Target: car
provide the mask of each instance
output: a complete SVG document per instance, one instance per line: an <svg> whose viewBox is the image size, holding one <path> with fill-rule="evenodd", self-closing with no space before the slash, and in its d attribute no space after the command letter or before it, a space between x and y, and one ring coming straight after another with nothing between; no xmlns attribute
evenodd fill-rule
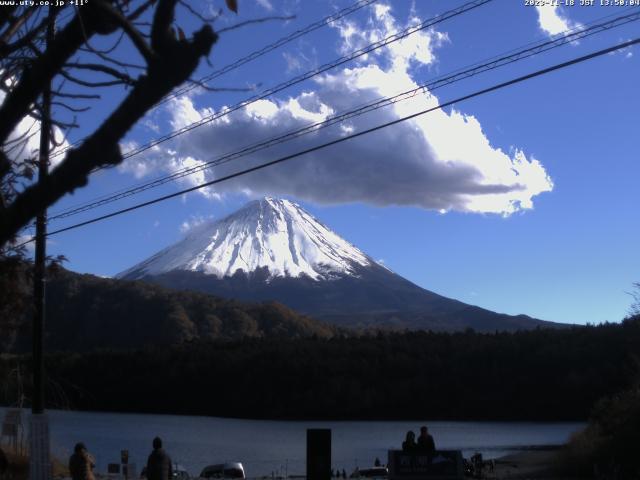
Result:
<svg viewBox="0 0 640 480"><path fill-rule="evenodd" d="M173 475L173 480L190 480L190 476L186 469L181 465L174 462L172 471Z"/></svg>
<svg viewBox="0 0 640 480"><path fill-rule="evenodd" d="M382 479L386 479L388 476L388 471L387 467L381 467L363 468L357 468L350 476L350 478L363 478Z"/></svg>
<svg viewBox="0 0 640 480"><path fill-rule="evenodd" d="M222 479L246 479L243 464L239 462L226 462L228 463L221 464L209 465L203 469L200 475L201 478Z"/></svg>

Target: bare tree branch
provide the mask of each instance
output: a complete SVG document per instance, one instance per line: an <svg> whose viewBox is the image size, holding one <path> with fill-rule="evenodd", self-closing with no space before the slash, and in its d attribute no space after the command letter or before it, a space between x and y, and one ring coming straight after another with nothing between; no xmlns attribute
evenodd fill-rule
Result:
<svg viewBox="0 0 640 480"><path fill-rule="evenodd" d="M78 50L93 53L101 59L107 62L123 68L129 68L141 70L146 70L147 67L145 66L123 62L119 60L112 58L98 50L89 49L82 47Z"/></svg>
<svg viewBox="0 0 640 480"><path fill-rule="evenodd" d="M115 69L101 64L87 63L67 63L66 66L73 69L88 70L99 72L109 75L117 79L121 80L121 82L130 85L135 85L135 80L128 75Z"/></svg>
<svg viewBox="0 0 640 480"><path fill-rule="evenodd" d="M128 19L131 23L132 22L136 20L155 3L156 0L147 0L139 7L133 12L129 15L127 17L127 21Z"/></svg>
<svg viewBox="0 0 640 480"><path fill-rule="evenodd" d="M126 33L145 60L148 63L152 62L155 55L140 32L119 12L109 4L101 0L96 0L96 5L113 21Z"/></svg>
<svg viewBox="0 0 640 480"><path fill-rule="evenodd" d="M76 113L81 113L90 110L90 107L73 107L63 102L52 101L52 106L56 106L61 107L69 111Z"/></svg>
<svg viewBox="0 0 640 480"><path fill-rule="evenodd" d="M27 46L33 42L37 36L42 34L46 27L49 18L44 18L38 26L28 31L26 35L21 38L10 44L6 41L0 41L0 57L3 57L22 48Z"/></svg>
<svg viewBox="0 0 640 480"><path fill-rule="evenodd" d="M45 53L34 61L30 68L26 68L17 85L6 97L0 108L0 142L4 142L8 136L18 123L27 113L30 105L34 103L46 83L50 81L60 70L64 64L77 50L84 41L85 37L77 14L64 29L56 37ZM85 11L94 11L92 4L88 4Z"/></svg>
<svg viewBox="0 0 640 480"><path fill-rule="evenodd" d="M90 53L107 55L112 53L120 44L125 35L124 31L122 31L116 40L113 45L103 50L98 49L92 46L88 47L80 47L80 51L90 52Z"/></svg>
<svg viewBox="0 0 640 480"><path fill-rule="evenodd" d="M285 21L292 20L296 18L295 16L269 16L271 17L266 17L244 21L222 29L218 30L217 34L220 34L241 28L252 24L256 24L279 20L280 21Z"/></svg>
<svg viewBox="0 0 640 480"><path fill-rule="evenodd" d="M142 75L122 102L94 132L77 147L69 151L62 162L48 176L37 183L28 187L9 205L0 212L0 245L4 245L46 205L50 205L66 194L87 183L89 174L96 168L108 165L116 165L122 161L119 142L131 127L141 119L150 108L176 87L186 81L196 68L201 58L206 57L218 37L208 25L196 32L191 40L176 40L171 34L169 28L172 22L177 0L158 0L154 15L151 33L151 44L154 55L150 59L146 75ZM84 39L78 20L74 19L75 24L73 34L69 38L75 42L71 48L63 51L70 54L77 49L76 45ZM49 48L45 55L55 62L57 74L69 59L60 53L53 58ZM9 114L16 115L12 109L8 109ZM35 87L32 83L29 88L27 92Z"/></svg>
<svg viewBox="0 0 640 480"><path fill-rule="evenodd" d="M198 12L188 3L183 0L179 0L179 4L195 17L205 23L211 23L219 18L220 14L216 15L217 16L208 17Z"/></svg>
<svg viewBox="0 0 640 480"><path fill-rule="evenodd" d="M78 99L100 99L102 95L96 94L86 94L68 93L57 90L52 92L53 95L61 98Z"/></svg>
<svg viewBox="0 0 640 480"><path fill-rule="evenodd" d="M99 87L105 87L121 85L132 85L136 83L133 80L129 78L129 81L125 80L117 79L117 80L98 82L100 81L89 81L80 79L65 71L61 70L59 74L71 82L81 86L92 88Z"/></svg>
<svg viewBox="0 0 640 480"><path fill-rule="evenodd" d="M3 33L0 37L0 44L5 44L9 42L9 41L22 26L29 18L32 14L36 12L36 9L32 8L26 8L22 15L12 21L7 29Z"/></svg>
<svg viewBox="0 0 640 480"><path fill-rule="evenodd" d="M13 18L13 12L17 9L17 5L13 4L15 5L6 5L4 8L0 9L0 28L4 27L5 24L10 22Z"/></svg>
<svg viewBox="0 0 640 480"><path fill-rule="evenodd" d="M3 147L22 141L30 135L30 132L33 127L37 124L37 119L33 119L35 120L23 133L16 137L11 139L9 139L4 143Z"/></svg>

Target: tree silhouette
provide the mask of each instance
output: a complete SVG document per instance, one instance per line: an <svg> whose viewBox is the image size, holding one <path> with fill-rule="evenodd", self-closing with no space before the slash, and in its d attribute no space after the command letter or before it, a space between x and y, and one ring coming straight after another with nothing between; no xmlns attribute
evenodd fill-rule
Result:
<svg viewBox="0 0 640 480"><path fill-rule="evenodd" d="M7 246L36 215L66 194L86 185L90 174L97 169L118 164L122 161L119 143L126 133L162 98L187 80L199 64L200 59L207 56L218 37L209 23L213 20L200 15L186 0L92 0L76 7L36 7L17 4L0 8L0 84L4 97L0 109L0 249ZM37 124L42 117L42 93L52 81L52 104L74 118L51 118L54 147L60 145L60 133L78 126L77 117L88 109L77 104L98 98L102 88L125 86L123 99L85 139L67 150L50 174L37 182L33 181L34 161L24 157L26 145L37 133L31 129L21 132L16 128L27 118ZM182 6L205 23L189 39L180 28L173 29L176 6ZM141 60L139 66L114 54L120 43L133 45ZM91 43L100 36L116 39L116 46L101 50ZM56 22L61 28L45 42L47 27ZM227 0L227 8L237 11L236 1ZM74 13L71 19L65 19L62 11ZM86 72L93 76L87 80Z"/></svg>

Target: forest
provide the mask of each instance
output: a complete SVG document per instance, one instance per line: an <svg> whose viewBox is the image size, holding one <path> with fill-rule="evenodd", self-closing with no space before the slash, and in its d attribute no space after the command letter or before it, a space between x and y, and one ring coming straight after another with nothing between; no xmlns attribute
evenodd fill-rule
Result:
<svg viewBox="0 0 640 480"><path fill-rule="evenodd" d="M458 333L408 332L404 333L380 332L363 335L337 334L330 338L249 338L225 341L193 340L170 346L149 346L137 349L50 353L46 359L48 379L48 402L51 407L107 411L189 414L252 418L295 419L422 419L489 420L587 420L597 400L632 387L640 378L640 316L631 317L621 323L556 330L541 329L514 333L480 334L470 330ZM14 404L20 387L14 379L18 370L25 379L30 370L30 356L4 354L0 362L0 377L9 379L0 398L2 404ZM25 398L29 397L28 385L23 385Z"/></svg>
<svg viewBox="0 0 640 480"><path fill-rule="evenodd" d="M337 328L302 315L277 302L250 303L231 300L196 292L174 290L147 283L126 281L74 273L60 267L50 273L47 285L46 312L46 343L48 351L88 351L98 348L129 349L140 348L146 345L171 345L199 339L224 341L249 337L296 338L308 336L329 337L338 332ZM0 352L27 352L31 350L32 288L31 269L27 263L16 262L12 265L0 262Z"/></svg>

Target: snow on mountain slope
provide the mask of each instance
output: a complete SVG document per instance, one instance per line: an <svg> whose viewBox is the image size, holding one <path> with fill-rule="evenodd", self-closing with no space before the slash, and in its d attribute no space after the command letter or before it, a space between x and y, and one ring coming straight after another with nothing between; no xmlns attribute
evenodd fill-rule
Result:
<svg viewBox="0 0 640 480"><path fill-rule="evenodd" d="M329 279L345 275L355 275L355 267L375 264L368 256L332 231L294 202L268 198L251 202L238 211L221 220L197 227L182 240L118 275L121 278L139 278L149 275L156 275L176 270L194 271L214 275L219 278L230 276L239 270L249 273L261 268L268 268L271 277L298 277L305 275L315 280Z"/></svg>

